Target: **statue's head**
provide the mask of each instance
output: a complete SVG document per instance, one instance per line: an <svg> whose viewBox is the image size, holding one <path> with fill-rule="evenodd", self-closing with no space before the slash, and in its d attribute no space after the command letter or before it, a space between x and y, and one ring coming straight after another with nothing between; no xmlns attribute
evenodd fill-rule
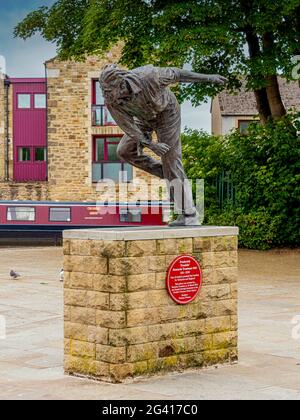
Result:
<svg viewBox="0 0 300 420"><path fill-rule="evenodd" d="M110 64L105 67L102 71L100 75L100 79L99 79L103 94L105 99L109 101L112 101L118 97L120 93L126 86L125 78L128 73L128 71L121 69L115 64Z"/></svg>

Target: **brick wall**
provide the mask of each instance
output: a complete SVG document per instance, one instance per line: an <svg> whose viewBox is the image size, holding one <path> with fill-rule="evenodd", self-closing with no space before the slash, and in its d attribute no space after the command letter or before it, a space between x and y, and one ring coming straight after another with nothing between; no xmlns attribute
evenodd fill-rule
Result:
<svg viewBox="0 0 300 420"><path fill-rule="evenodd" d="M92 136L102 134L115 135L122 135L122 131L117 127L92 127L91 111L92 101L92 79L97 79L104 64L118 62L119 48L117 47L103 58L90 57L84 62L64 62L54 59L46 63L47 73L48 97L48 182L28 183L24 184L12 182L12 147L11 145L10 182L4 182L3 163L4 149L3 128L3 84L1 79L0 89L0 199L38 200L43 199L63 201L102 201L103 190L97 191L96 185L92 184ZM134 177L145 180L148 185L151 179L149 175L139 170L134 170ZM142 193L137 191L129 192L129 200L138 198L149 199L142 188ZM155 181L156 191L152 198L158 199L158 192L159 180ZM10 129L12 126L12 96L10 102ZM115 201L116 197L112 194L110 199Z"/></svg>

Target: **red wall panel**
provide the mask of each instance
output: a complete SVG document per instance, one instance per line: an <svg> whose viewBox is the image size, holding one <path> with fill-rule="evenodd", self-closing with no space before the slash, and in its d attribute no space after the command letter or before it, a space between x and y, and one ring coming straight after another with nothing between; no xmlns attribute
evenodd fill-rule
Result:
<svg viewBox="0 0 300 420"><path fill-rule="evenodd" d="M13 136L14 158L14 180L19 182L34 181L45 181L47 177L47 162L35 162L35 147L47 147L47 109L36 109L34 106L34 94L46 94L46 79L11 79L13 87ZM18 162L18 151L19 147L31 147L31 162ZM18 109L18 94L31 94L31 104L30 109Z"/></svg>

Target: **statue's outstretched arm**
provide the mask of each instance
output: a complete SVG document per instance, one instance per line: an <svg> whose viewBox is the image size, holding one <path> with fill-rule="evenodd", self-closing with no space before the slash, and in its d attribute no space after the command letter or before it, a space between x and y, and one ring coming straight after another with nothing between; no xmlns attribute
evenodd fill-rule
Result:
<svg viewBox="0 0 300 420"><path fill-rule="evenodd" d="M218 75L207 75L194 72L182 69L178 69L179 77L179 82L182 83L212 83L216 84L223 85L228 81L228 79L222 76Z"/></svg>
<svg viewBox="0 0 300 420"><path fill-rule="evenodd" d="M180 83L210 83L222 85L225 85L228 79L222 76L218 75L207 75L194 72L187 70L174 67L158 67L157 69L159 77L160 86L164 88L173 84Z"/></svg>

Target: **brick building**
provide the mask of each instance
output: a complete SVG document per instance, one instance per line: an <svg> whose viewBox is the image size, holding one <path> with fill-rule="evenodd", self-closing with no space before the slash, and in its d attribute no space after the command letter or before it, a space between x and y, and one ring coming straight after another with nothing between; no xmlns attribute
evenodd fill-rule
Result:
<svg viewBox="0 0 300 420"><path fill-rule="evenodd" d="M71 201L101 201L101 193L97 188L97 181L106 178L118 180L120 171L126 173L127 181L142 179L150 185L151 177L147 174L119 161L116 154L117 145L123 133L115 124L104 105L98 81L99 71L104 65L118 60L118 48L115 48L103 58L91 57L84 62L64 62L54 58L45 64L45 79L16 79L1 75L0 84L0 200ZM157 195L160 190L160 180L155 180L156 187L151 191L151 197L144 191L136 191L128 181L122 185L122 191L129 190L129 199L158 199Z"/></svg>

